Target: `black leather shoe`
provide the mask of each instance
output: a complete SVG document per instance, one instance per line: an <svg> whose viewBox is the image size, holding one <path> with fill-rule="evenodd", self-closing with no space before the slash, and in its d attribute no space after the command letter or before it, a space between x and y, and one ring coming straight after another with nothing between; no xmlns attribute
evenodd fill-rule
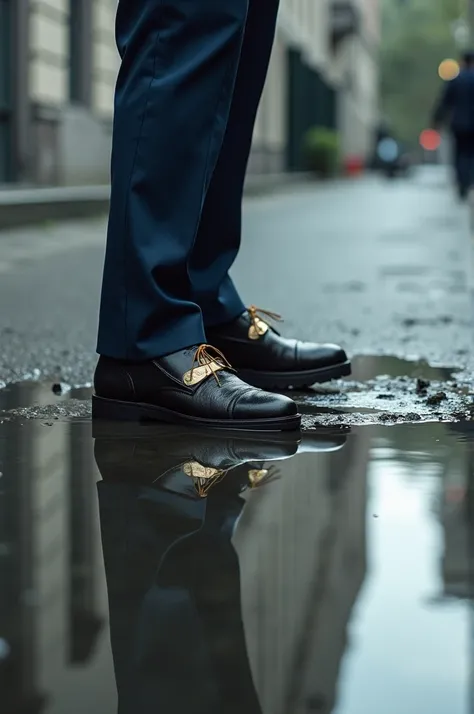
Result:
<svg viewBox="0 0 474 714"><path fill-rule="evenodd" d="M301 388L350 375L351 367L345 351L338 345L303 342L282 337L266 320L281 320L280 316L252 306L233 322L207 330L208 337L217 348L224 351L243 380L255 386L268 389Z"/></svg>
<svg viewBox="0 0 474 714"><path fill-rule="evenodd" d="M236 375L221 352L208 345L201 345L144 363L132 363L119 361L104 357L99 359L94 378L93 418L125 421L156 420L170 423L233 429L276 431L299 429L301 419L296 405L290 398L265 392L249 386Z"/></svg>

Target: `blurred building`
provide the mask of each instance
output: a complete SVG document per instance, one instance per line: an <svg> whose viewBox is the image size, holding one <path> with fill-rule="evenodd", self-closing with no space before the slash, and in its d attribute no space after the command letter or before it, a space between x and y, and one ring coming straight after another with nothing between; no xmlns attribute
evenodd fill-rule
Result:
<svg viewBox="0 0 474 714"><path fill-rule="evenodd" d="M32 421L20 429L12 423L8 426L0 443L0 469L3 473L0 494L0 646L1 711L5 714L41 714L46 712L107 711L106 701L114 701L115 696L109 646L107 598L101 552L96 487L99 477L91 448L90 424L78 424L78 429L59 423L47 430L39 421ZM5 397L4 409L20 405L50 403L51 393L46 386L32 382L12 386ZM104 697L102 708L97 700Z"/></svg>
<svg viewBox="0 0 474 714"><path fill-rule="evenodd" d="M369 154L374 128L378 121L378 49L380 41L379 20L379 0L280 0L281 4L278 30L268 79L256 124L254 148L250 169L254 171L300 170L305 168L301 149L304 135L311 126L322 126L340 131L343 156L356 155L365 159Z"/></svg>
<svg viewBox="0 0 474 714"><path fill-rule="evenodd" d="M331 714L336 708L339 677L348 642L348 628L352 612L366 574L366 524L367 466L370 453L371 433L368 429L352 437L339 453L302 454L289 461L276 462L273 483L244 495L247 502L233 538L240 562L242 609L248 655L263 714L304 714L308 712Z"/></svg>
<svg viewBox="0 0 474 714"><path fill-rule="evenodd" d="M0 183L11 181L44 185L59 184L102 183L108 180L113 91L118 64L114 40L114 17L117 0L0 0ZM301 147L302 138L309 127L319 125L341 130L343 153L367 156L373 128L377 119L377 52L379 41L378 0L281 0L279 27L266 89L259 113L250 168L254 173L304 169Z"/></svg>

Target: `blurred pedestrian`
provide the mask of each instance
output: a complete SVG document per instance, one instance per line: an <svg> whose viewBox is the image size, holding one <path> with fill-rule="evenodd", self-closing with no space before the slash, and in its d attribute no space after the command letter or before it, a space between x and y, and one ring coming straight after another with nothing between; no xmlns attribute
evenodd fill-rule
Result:
<svg viewBox="0 0 474 714"><path fill-rule="evenodd" d="M298 342L281 337L268 322L279 316L244 305L228 273L238 251L241 237L241 199L256 114L267 71L276 25L278 0L119 0L116 27L118 48L122 59L116 90L113 138L111 202L99 324L98 351L101 356L95 374L94 416L112 419L152 418L172 422L250 429L297 429L301 420L296 406L289 397L259 390L309 385L351 372L345 352L337 346ZM261 267L262 273L271 271L271 258Z"/></svg>
<svg viewBox="0 0 474 714"><path fill-rule="evenodd" d="M474 181L474 51L469 51L464 53L459 74L453 79L447 82L444 87L434 112L433 121L434 126L438 128L445 123L449 126L453 141L453 161L458 192L461 199L465 199Z"/></svg>

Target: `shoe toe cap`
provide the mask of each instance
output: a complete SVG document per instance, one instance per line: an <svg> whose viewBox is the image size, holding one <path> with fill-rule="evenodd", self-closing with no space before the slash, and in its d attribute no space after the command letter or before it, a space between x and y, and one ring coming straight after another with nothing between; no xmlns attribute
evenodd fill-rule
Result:
<svg viewBox="0 0 474 714"><path fill-rule="evenodd" d="M294 417L298 415L298 408L295 402L291 399L283 395L270 393L259 389L250 388L242 393L233 406L233 417L241 419L264 419Z"/></svg>
<svg viewBox="0 0 474 714"><path fill-rule="evenodd" d="M338 345L329 343L325 344L318 344L303 342L298 343L298 357L300 364L303 369L309 368L328 367L345 363L348 359L347 355L344 349Z"/></svg>

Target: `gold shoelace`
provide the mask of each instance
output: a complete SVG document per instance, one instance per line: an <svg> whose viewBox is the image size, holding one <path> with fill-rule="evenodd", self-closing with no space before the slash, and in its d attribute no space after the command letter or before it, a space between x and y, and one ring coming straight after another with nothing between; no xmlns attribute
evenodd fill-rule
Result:
<svg viewBox="0 0 474 714"><path fill-rule="evenodd" d="M208 496L210 490L225 477L230 469L224 470L210 467L206 467L197 462L189 462L183 465L183 472L192 479L196 491L200 498L205 498Z"/></svg>
<svg viewBox="0 0 474 714"><path fill-rule="evenodd" d="M249 337L251 339L258 339L266 333L268 329L267 320L278 322L282 322L283 320L282 316L277 313L266 310L253 305L247 308L250 320Z"/></svg>
<svg viewBox="0 0 474 714"><path fill-rule="evenodd" d="M219 469L210 467L206 467L198 462L189 462L183 465L183 471L193 481L196 492L200 498L206 498L209 494L210 490L225 478L234 468L224 469ZM267 469L249 469L248 474L248 488L253 489L263 486L280 478L279 470L272 465Z"/></svg>
<svg viewBox="0 0 474 714"><path fill-rule="evenodd" d="M251 469L248 474L249 482L249 488L254 489L266 485L269 483L280 479L280 474L277 468L273 464L267 469Z"/></svg>
<svg viewBox="0 0 474 714"><path fill-rule="evenodd" d="M216 372L223 369L228 369L233 370L232 366L220 350L208 344L201 344L196 350L193 359L192 367L183 377L185 383L190 384L194 384L212 374L220 387L220 382ZM197 370L201 370L201 374L197 373Z"/></svg>

